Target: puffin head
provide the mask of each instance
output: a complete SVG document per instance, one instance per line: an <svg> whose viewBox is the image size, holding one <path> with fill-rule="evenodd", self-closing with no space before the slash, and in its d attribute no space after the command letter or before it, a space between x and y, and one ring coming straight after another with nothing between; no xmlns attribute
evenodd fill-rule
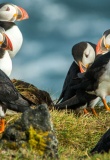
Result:
<svg viewBox="0 0 110 160"><path fill-rule="evenodd" d="M106 30L103 34L103 35L98 42L96 48L96 54L104 54L110 51L110 29L108 30Z"/></svg>
<svg viewBox="0 0 110 160"><path fill-rule="evenodd" d="M1 4L0 5L0 21L5 21L10 22L19 21L29 18L28 13L22 8L13 4L7 3L3 3Z"/></svg>
<svg viewBox="0 0 110 160"><path fill-rule="evenodd" d="M95 59L95 51L96 45L92 43L88 42L81 42L79 43L78 43L72 47L72 54L75 61L78 66L79 66L80 70L81 73L85 72L89 65L93 63Z"/></svg>
<svg viewBox="0 0 110 160"><path fill-rule="evenodd" d="M12 52L13 48L11 41L7 35L6 36L4 28L0 27L0 48L1 48L5 50L11 50Z"/></svg>

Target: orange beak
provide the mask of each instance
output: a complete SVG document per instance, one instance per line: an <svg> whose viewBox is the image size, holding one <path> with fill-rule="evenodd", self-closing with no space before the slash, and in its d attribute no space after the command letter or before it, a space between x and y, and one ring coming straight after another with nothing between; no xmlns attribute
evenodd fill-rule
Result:
<svg viewBox="0 0 110 160"><path fill-rule="evenodd" d="M12 51L13 49L13 47L11 41L8 36L4 33L5 40L2 45L1 48L5 49L3 50L8 50Z"/></svg>
<svg viewBox="0 0 110 160"><path fill-rule="evenodd" d="M17 12L18 12L16 16L17 16L16 20L19 21L24 20L29 18L29 16L27 12L22 8L18 6L16 6L17 10Z"/></svg>
<svg viewBox="0 0 110 160"><path fill-rule="evenodd" d="M80 72L82 73L86 71L87 67L86 68L80 60L78 63L79 64Z"/></svg>
<svg viewBox="0 0 110 160"><path fill-rule="evenodd" d="M107 52L107 48L104 46L104 35L98 42L96 48L96 55L101 54L105 54L103 53Z"/></svg>

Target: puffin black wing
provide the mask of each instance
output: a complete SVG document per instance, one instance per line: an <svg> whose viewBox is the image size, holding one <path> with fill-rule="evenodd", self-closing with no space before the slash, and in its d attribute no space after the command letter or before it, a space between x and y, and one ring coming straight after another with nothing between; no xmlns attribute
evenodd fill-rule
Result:
<svg viewBox="0 0 110 160"><path fill-rule="evenodd" d="M68 97L69 94L67 92L69 91L70 93L70 87L77 84L78 81L76 80L77 74L78 73L80 72L78 65L74 62L73 62L70 67L66 76L63 87L61 94L57 102L58 103L62 98L63 100L64 101L71 97L75 95L75 92L72 92L72 96Z"/></svg>
<svg viewBox="0 0 110 160"><path fill-rule="evenodd" d="M74 61L71 65L66 77L65 80L63 87L63 91L64 90L68 87L68 82L70 85L71 79L73 79L77 77L77 73L81 72L80 71L78 66Z"/></svg>
<svg viewBox="0 0 110 160"><path fill-rule="evenodd" d="M81 102L79 98L77 95L76 95L67 100L61 103L55 105L54 108L58 110L69 109L75 110L76 109L80 107L82 106L80 105L86 105L86 102L83 98Z"/></svg>
<svg viewBox="0 0 110 160"><path fill-rule="evenodd" d="M14 86L11 81L5 73L0 69L0 101L7 102L9 102L17 100L19 96L18 92Z"/></svg>
<svg viewBox="0 0 110 160"><path fill-rule="evenodd" d="M1 70L0 71L0 102L4 103L7 107L8 108L15 111L19 112L23 112L30 106L28 102L24 99L22 97L14 86L13 84L7 75Z"/></svg>
<svg viewBox="0 0 110 160"><path fill-rule="evenodd" d="M76 95L69 99L61 103L55 105L55 109L62 110L63 109L67 109L65 108L73 110L83 107L85 107L85 109L90 102L91 101L95 99L97 97L95 95L89 94L82 90L77 90L76 93Z"/></svg>
<svg viewBox="0 0 110 160"><path fill-rule="evenodd" d="M92 154L98 153L109 152L110 150L110 129L105 133L104 134L100 139L96 145L90 152Z"/></svg>

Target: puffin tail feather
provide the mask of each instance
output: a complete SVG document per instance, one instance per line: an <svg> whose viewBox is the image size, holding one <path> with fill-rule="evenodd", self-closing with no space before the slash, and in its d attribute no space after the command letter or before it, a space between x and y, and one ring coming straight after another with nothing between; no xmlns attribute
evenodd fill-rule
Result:
<svg viewBox="0 0 110 160"><path fill-rule="evenodd" d="M58 110L67 109L74 109L75 110L80 102L76 94L75 96L74 96L71 98L61 103L55 105L54 108Z"/></svg>

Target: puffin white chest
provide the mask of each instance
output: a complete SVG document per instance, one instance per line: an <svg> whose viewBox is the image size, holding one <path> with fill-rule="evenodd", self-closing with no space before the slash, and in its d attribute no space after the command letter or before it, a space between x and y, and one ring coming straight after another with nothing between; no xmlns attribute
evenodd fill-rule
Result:
<svg viewBox="0 0 110 160"><path fill-rule="evenodd" d="M11 58L15 56L20 49L22 45L23 39L22 33L21 32L17 26L15 24L13 27L6 31L6 33L10 39L12 43L13 47L13 51L9 51L9 54Z"/></svg>
<svg viewBox="0 0 110 160"><path fill-rule="evenodd" d="M5 111L4 113L3 107L4 106L0 105L0 119L2 116L2 119L5 115Z"/></svg>
<svg viewBox="0 0 110 160"><path fill-rule="evenodd" d="M104 98L105 97L108 95L110 95L110 60L105 67L105 69L102 75L99 80L99 82L98 89L96 91L97 95L98 95Z"/></svg>
<svg viewBox="0 0 110 160"><path fill-rule="evenodd" d="M1 59L0 57L0 69L4 72L6 72L4 73L8 76L10 76L12 69L12 61L9 55L8 51L5 51L5 53Z"/></svg>

